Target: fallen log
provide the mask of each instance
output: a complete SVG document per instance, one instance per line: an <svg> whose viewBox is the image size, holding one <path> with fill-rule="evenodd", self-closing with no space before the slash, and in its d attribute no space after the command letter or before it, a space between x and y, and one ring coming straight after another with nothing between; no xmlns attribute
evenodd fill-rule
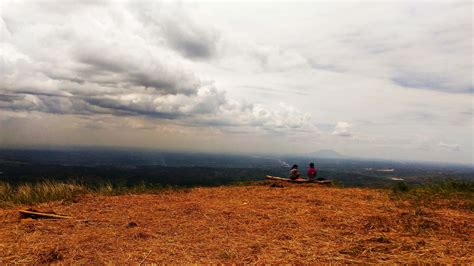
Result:
<svg viewBox="0 0 474 266"><path fill-rule="evenodd" d="M65 215L48 212L42 212L34 210L19 210L20 216L23 218L42 219L71 219L72 217Z"/></svg>
<svg viewBox="0 0 474 266"><path fill-rule="evenodd" d="M267 175L266 177L267 179L283 181L295 183L314 183L328 185L332 184L332 181L330 180L311 180L299 178L300 179L295 179L285 178L273 176Z"/></svg>

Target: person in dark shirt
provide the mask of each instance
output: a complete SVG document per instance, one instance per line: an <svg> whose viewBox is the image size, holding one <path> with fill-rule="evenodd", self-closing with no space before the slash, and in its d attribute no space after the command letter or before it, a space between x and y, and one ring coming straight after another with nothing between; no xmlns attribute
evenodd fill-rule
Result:
<svg viewBox="0 0 474 266"><path fill-rule="evenodd" d="M293 165L290 171L290 176L289 178L293 180L295 180L299 178L300 178L300 173L298 169L298 165L294 164L296 165Z"/></svg>

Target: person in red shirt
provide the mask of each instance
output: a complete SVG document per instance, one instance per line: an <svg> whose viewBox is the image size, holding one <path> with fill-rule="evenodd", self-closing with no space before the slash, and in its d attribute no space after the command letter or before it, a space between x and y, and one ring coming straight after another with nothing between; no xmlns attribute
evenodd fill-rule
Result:
<svg viewBox="0 0 474 266"><path fill-rule="evenodd" d="M309 180L315 180L317 175L317 170L314 166L314 163L310 163L309 168L307 170L307 176Z"/></svg>

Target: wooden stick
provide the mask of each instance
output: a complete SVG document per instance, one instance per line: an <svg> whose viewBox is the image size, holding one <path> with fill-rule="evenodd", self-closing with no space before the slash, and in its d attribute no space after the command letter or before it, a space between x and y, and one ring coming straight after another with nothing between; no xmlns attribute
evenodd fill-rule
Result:
<svg viewBox="0 0 474 266"><path fill-rule="evenodd" d="M71 219L72 217L64 215L48 213L39 212L26 210L19 210L19 212L21 215L33 218L37 217L38 218L44 218L61 219Z"/></svg>
<svg viewBox="0 0 474 266"><path fill-rule="evenodd" d="M142 261L141 261L139 265L141 266L146 260L151 253L152 251L151 249Z"/></svg>

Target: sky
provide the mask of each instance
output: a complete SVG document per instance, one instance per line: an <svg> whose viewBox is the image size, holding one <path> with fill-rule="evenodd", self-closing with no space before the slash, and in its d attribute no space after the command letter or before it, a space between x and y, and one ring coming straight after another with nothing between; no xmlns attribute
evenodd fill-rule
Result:
<svg viewBox="0 0 474 266"><path fill-rule="evenodd" d="M354 1L268 2L240 1L228 2L180 1L6 1L0 2L0 59L0 147L87 146L139 147L157 149L214 152L273 154L301 154L328 148L349 156L365 158L451 162L474 164L473 75L473 3L469 1Z"/></svg>

